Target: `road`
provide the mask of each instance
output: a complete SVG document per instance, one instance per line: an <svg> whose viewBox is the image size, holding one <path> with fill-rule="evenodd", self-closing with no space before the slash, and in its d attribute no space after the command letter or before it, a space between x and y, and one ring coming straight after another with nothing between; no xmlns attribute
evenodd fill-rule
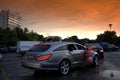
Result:
<svg viewBox="0 0 120 80"><path fill-rule="evenodd" d="M50 72L40 73L40 74L36 76L34 75L34 71L31 70L23 67L21 66L21 62L22 58L19 54L15 53L12 53L4 54L4 58L2 62L1 61L1 65L4 70L1 70L5 72L2 72L4 76L2 76L6 79L4 80L49 80L47 79L52 80L120 80L120 61L119 63L120 59L120 51L116 51L118 52L105 52L105 59L100 61L100 65L99 66L95 68L89 67L80 67L76 68L69 72L71 73L65 76L63 76L59 74L56 72Z"/></svg>

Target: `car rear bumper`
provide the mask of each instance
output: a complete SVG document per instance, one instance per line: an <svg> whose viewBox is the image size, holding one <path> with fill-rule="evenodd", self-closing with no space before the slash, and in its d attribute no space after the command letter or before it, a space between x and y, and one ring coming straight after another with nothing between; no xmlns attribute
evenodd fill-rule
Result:
<svg viewBox="0 0 120 80"><path fill-rule="evenodd" d="M30 69L37 70L58 70L58 67L56 65L52 65L46 64L35 63L24 61L22 61L22 66Z"/></svg>

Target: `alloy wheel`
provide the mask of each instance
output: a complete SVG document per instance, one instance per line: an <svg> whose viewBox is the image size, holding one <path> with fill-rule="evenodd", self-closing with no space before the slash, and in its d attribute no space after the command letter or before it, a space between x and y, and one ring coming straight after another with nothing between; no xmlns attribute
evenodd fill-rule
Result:
<svg viewBox="0 0 120 80"><path fill-rule="evenodd" d="M61 62L60 67L60 72L64 75L68 74L70 69L70 66L68 61L66 60L65 60Z"/></svg>

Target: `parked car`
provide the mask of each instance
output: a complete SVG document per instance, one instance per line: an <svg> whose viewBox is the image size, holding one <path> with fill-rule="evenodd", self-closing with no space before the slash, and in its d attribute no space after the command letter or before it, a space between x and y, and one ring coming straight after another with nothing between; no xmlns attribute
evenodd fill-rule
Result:
<svg viewBox="0 0 120 80"><path fill-rule="evenodd" d="M16 46L9 46L8 49L9 52L16 52L16 48L17 50Z"/></svg>
<svg viewBox="0 0 120 80"><path fill-rule="evenodd" d="M103 46L101 47L105 50L103 51L108 51L109 47L109 43L107 42L99 42L100 46Z"/></svg>
<svg viewBox="0 0 120 80"><path fill-rule="evenodd" d="M85 60L84 57L85 54L87 50L85 47L80 44L71 42L51 42L49 43L44 43L38 44L33 47L27 52L26 53L23 58L22 62L22 66L25 67L32 69L34 69L36 73L37 72L38 72L42 70L57 70L63 75L65 75L69 73L70 69L75 67L79 66L84 63L90 63L90 62ZM93 51L90 52L93 53L89 56L93 56L90 58L91 61L91 58L92 58L93 61L91 65L96 66L100 65L99 64L99 59L98 55L99 56L97 52Z"/></svg>
<svg viewBox="0 0 120 80"><path fill-rule="evenodd" d="M108 49L110 51L118 51L119 50L119 46L118 48L117 46L113 44L109 44Z"/></svg>
<svg viewBox="0 0 120 80"><path fill-rule="evenodd" d="M0 45L0 53L3 53L1 54L6 53L8 52L8 51L7 47L4 45Z"/></svg>
<svg viewBox="0 0 120 80"><path fill-rule="evenodd" d="M0 52L0 61L2 61L3 57L3 56Z"/></svg>
<svg viewBox="0 0 120 80"><path fill-rule="evenodd" d="M90 48L91 46L93 50L97 52L98 52L99 55L102 60L104 57L104 50L99 43L88 43L87 42L86 47Z"/></svg>

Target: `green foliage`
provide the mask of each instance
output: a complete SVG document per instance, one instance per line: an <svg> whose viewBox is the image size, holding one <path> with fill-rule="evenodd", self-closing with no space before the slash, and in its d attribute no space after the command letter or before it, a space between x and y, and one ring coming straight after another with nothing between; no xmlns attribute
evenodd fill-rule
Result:
<svg viewBox="0 0 120 80"><path fill-rule="evenodd" d="M62 41L74 42L79 42L79 40L77 36L72 36L67 38L66 38Z"/></svg>
<svg viewBox="0 0 120 80"><path fill-rule="evenodd" d="M115 44L120 44L120 36L118 37L117 38Z"/></svg>
<svg viewBox="0 0 120 80"><path fill-rule="evenodd" d="M26 28L22 29L21 27L17 27L15 28L13 29L15 30L10 30L9 28L5 29L0 28L0 44L4 44L8 46L16 45L17 41L21 40L28 41L26 40L35 41L39 41L44 40L44 39L43 35L40 35L32 31L30 33L29 30Z"/></svg>
<svg viewBox="0 0 120 80"><path fill-rule="evenodd" d="M76 42L84 45L84 44L88 43L95 42L95 40L91 40L87 38L82 39L78 39L78 37L76 36L73 36L66 38L62 41L74 42Z"/></svg>
<svg viewBox="0 0 120 80"><path fill-rule="evenodd" d="M17 41L23 40L25 41L29 41L27 40L32 41L41 41L45 42L46 40L47 39L43 37L45 36L37 34L36 32L30 31L26 28L22 29L21 27L17 27L12 30L8 29L10 28L4 29L0 28L0 44L4 44L8 46L15 45L16 45ZM92 42L97 42L95 41L99 42L99 41L112 43L116 44L116 43L120 44L120 37L117 37L116 32L114 31L106 31L102 34L97 35L97 37L96 41L94 40L90 40L86 38L84 39L78 39L78 37L76 35L74 36L69 37L62 40L63 41L72 42L76 42L84 45L84 44ZM53 36L54 40L53 38L52 41L60 41L61 39L61 37L57 36Z"/></svg>
<svg viewBox="0 0 120 80"><path fill-rule="evenodd" d="M112 43L116 43L117 37L116 32L114 31L105 31L103 34L97 35L97 37L96 41L99 41Z"/></svg>
<svg viewBox="0 0 120 80"><path fill-rule="evenodd" d="M52 42L61 41L61 37L57 36L49 36L45 38L45 41L48 42Z"/></svg>

